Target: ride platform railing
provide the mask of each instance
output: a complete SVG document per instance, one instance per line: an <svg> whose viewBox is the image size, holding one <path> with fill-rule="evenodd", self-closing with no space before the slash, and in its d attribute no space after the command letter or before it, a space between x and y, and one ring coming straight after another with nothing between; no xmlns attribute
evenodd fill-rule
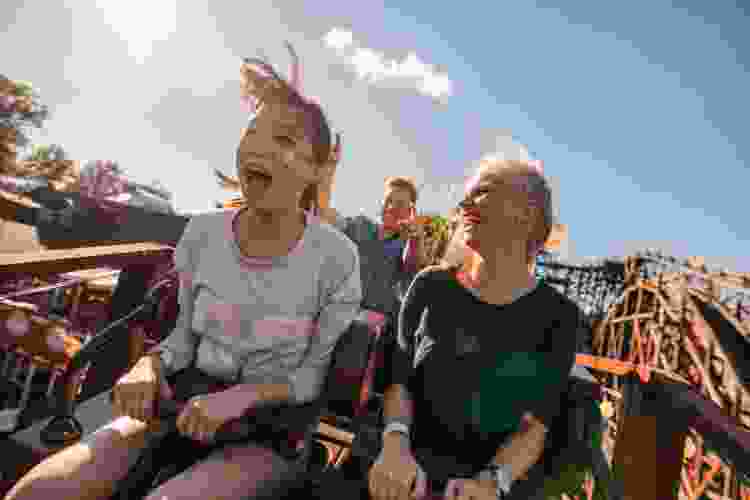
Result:
<svg viewBox="0 0 750 500"><path fill-rule="evenodd" d="M82 328L87 321L71 321L71 310L80 314L80 294L93 288L87 284L105 276L111 277L114 271L109 271L109 275L73 273L68 280L0 296L0 353L2 357L0 378L5 387L0 408L0 432L12 432L39 411L45 413L44 404L35 404L34 411L28 412L28 405L36 396L39 379L45 372L46 400L50 401L56 388L76 396L82 391L81 381L70 375L69 365L76 352L91 339L91 331ZM60 276L75 270L97 268L130 269L131 273L107 290L106 303L102 304L108 317L98 319L102 323L110 322L121 316L111 305L117 303L127 310L128 300L113 301L113 294L127 292L128 280L148 281L156 270L171 262L172 248L162 245L142 243L110 246L7 254L0 253L0 282L9 282L24 276L44 277L50 275ZM89 379L106 388L117 374L144 351L147 335L144 329L144 321L123 325L122 345L112 352L112 363L98 368ZM55 292L75 292L62 296L62 302L45 308L27 300L33 296L48 295L47 299L55 299ZM85 399L101 391L88 390ZM122 347L127 347L127 356L116 356L124 352ZM104 374L103 368L113 373ZM33 403L45 403L44 399Z"/></svg>

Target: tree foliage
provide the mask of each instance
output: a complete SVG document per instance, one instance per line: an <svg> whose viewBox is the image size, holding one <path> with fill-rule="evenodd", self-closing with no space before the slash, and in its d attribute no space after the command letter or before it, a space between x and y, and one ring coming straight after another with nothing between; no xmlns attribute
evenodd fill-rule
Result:
<svg viewBox="0 0 750 500"><path fill-rule="evenodd" d="M0 128L9 129L15 131L11 138L17 147L23 148L30 143L29 132L34 128L40 129L49 117L49 108L41 102L39 95L31 83L23 81L13 81L0 74Z"/></svg>

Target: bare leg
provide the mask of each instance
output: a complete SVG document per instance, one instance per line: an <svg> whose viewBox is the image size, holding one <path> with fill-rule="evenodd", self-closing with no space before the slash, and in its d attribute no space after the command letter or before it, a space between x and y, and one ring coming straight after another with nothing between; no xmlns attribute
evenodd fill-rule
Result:
<svg viewBox="0 0 750 500"><path fill-rule="evenodd" d="M127 417L119 417L77 443L66 448L42 461L21 478L7 495L4 500L30 500L34 499L81 500L107 499L113 495L115 483L124 477L135 462L146 444L146 439L149 433L157 429L158 424L149 425Z"/></svg>
<svg viewBox="0 0 750 500"><path fill-rule="evenodd" d="M300 464L287 461L270 449L251 444L228 446L211 454L207 459L194 465L181 474L163 484L148 496L146 500L179 499L225 500L250 498L258 500L263 499L279 498L304 470Z"/></svg>

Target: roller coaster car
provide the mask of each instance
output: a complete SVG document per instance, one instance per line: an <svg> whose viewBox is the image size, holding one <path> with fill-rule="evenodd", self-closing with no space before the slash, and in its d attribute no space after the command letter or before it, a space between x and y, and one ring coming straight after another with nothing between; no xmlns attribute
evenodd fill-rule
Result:
<svg viewBox="0 0 750 500"><path fill-rule="evenodd" d="M321 399L310 405L307 412L296 412L309 416L311 411L318 419L318 429L303 442L309 453L304 454L308 474L299 479L303 486L322 471L342 469L356 457L363 463L370 463L379 451L381 423L379 403L372 393L375 368L385 366L376 359L382 355L378 340L380 330L361 318L356 320L338 342ZM581 482L563 484L557 479L567 471L571 463L593 470L598 485L607 483L609 468L600 446L592 442L591 437L600 432L603 422L596 403L602 396L598 384L588 373L574 370L561 415L552 428L542 460L529 471L528 479L514 486L513 498L529 498L543 488L547 497L578 488ZM179 216L146 213L140 209L128 208L123 224L116 226L97 225L101 234L91 235L91 224L99 214L95 211L76 211L73 224L60 229L57 225L62 218L42 214L38 208L14 212L17 222L37 225L45 245L70 248L85 240L87 245L106 242L160 241L173 244L178 240L187 219ZM42 459L72 437L98 428L112 418L107 394L85 401L76 412L73 406L75 391L61 391L63 400L58 407L59 413L43 430L40 423L16 435L20 442L26 441ZM121 318L141 302L148 281L140 273L132 272L121 276L111 304L113 311L109 318ZM146 473L136 467L121 484L117 497L136 498L143 495L157 482L166 479L165 475L151 475L150 468L159 471L169 464L152 463ZM79 368L90 362L94 366L103 359L103 349L112 340L106 335L100 335L80 350L69 364ZM278 408L269 410L266 415L256 415L252 424L265 425L269 432L284 432ZM377 275L365 272L361 275L376 279ZM76 414L82 415L83 426L75 418ZM132 269L139 269L134 260Z"/></svg>

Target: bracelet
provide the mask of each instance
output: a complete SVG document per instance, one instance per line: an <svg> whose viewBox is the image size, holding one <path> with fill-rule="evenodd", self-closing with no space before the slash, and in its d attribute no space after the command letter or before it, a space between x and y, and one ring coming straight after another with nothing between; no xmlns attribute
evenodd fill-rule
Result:
<svg viewBox="0 0 750 500"><path fill-rule="evenodd" d="M400 433L404 435L408 438L410 435L410 430L409 426L401 422L393 421L386 425L383 432L383 436L391 432Z"/></svg>

